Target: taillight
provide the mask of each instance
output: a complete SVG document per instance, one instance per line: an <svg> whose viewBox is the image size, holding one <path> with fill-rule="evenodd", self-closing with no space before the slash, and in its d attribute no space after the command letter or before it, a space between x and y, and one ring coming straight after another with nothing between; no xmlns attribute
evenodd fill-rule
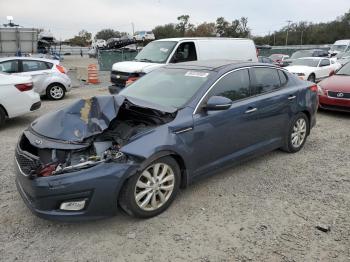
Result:
<svg viewBox="0 0 350 262"><path fill-rule="evenodd" d="M66 73L66 69L62 66L58 65L56 65L56 69L62 73L65 74Z"/></svg>
<svg viewBox="0 0 350 262"><path fill-rule="evenodd" d="M127 81L126 82L126 86L132 83L138 79L140 77L129 77Z"/></svg>
<svg viewBox="0 0 350 262"><path fill-rule="evenodd" d="M318 92L318 87L316 84L311 86L310 87L309 89L313 92Z"/></svg>
<svg viewBox="0 0 350 262"><path fill-rule="evenodd" d="M259 51L256 47L256 55L258 58L259 54Z"/></svg>
<svg viewBox="0 0 350 262"><path fill-rule="evenodd" d="M33 87L33 83L25 83L21 84L17 84L15 85L18 90L22 92L31 90Z"/></svg>

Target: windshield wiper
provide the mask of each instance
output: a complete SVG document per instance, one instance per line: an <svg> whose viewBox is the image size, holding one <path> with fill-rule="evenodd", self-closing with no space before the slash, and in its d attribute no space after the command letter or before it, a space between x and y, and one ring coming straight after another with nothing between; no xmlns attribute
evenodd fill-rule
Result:
<svg viewBox="0 0 350 262"><path fill-rule="evenodd" d="M335 74L337 75L346 76L350 76L349 74L337 73Z"/></svg>

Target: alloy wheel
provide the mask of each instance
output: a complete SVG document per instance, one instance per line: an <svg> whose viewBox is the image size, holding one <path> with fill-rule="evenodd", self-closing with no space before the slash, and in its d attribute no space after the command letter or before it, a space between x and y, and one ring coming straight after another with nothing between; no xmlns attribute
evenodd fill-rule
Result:
<svg viewBox="0 0 350 262"><path fill-rule="evenodd" d="M64 94L64 91L62 87L60 86L52 86L50 89L50 95L53 99L57 99L57 100L62 98Z"/></svg>
<svg viewBox="0 0 350 262"><path fill-rule="evenodd" d="M293 127L293 130L291 136L291 142L294 148L298 148L302 145L304 141L306 136L307 126L305 119L301 118L299 118L295 123Z"/></svg>
<svg viewBox="0 0 350 262"><path fill-rule="evenodd" d="M173 169L168 165L164 163L157 163L150 166L142 172L136 184L134 195L137 205L143 210L148 211L152 211L157 209L164 205L169 199L173 192L175 184L175 177Z"/></svg>

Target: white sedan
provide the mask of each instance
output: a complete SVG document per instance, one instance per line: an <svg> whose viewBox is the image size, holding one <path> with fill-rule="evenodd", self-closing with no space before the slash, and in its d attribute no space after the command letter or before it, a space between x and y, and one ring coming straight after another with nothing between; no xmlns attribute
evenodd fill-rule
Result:
<svg viewBox="0 0 350 262"><path fill-rule="evenodd" d="M33 91L33 83L31 77L23 77L0 73L0 126L2 126L7 118L11 118L31 112L39 109L41 105L40 98L39 94Z"/></svg>
<svg viewBox="0 0 350 262"><path fill-rule="evenodd" d="M300 58L293 61L289 66L285 67L288 71L298 76L299 78L313 82L317 82L323 79L328 77L337 70L341 67L341 64L337 62L333 59L321 57L307 57L303 58Z"/></svg>
<svg viewBox="0 0 350 262"><path fill-rule="evenodd" d="M41 95L45 95L49 98L53 100L58 100L62 99L65 95L65 93L71 91L71 82L70 78L66 75L66 69L59 64L59 61L40 58L28 57L7 57L5 58L0 58L0 72L4 72L16 75L23 76L31 76L33 80L34 86L34 91Z"/></svg>

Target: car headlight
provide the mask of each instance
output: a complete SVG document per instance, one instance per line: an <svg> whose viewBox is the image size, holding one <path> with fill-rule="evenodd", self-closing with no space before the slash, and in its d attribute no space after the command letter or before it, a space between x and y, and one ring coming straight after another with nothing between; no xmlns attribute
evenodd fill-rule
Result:
<svg viewBox="0 0 350 262"><path fill-rule="evenodd" d="M325 95L327 94L327 90L318 85L318 95L326 96Z"/></svg>

